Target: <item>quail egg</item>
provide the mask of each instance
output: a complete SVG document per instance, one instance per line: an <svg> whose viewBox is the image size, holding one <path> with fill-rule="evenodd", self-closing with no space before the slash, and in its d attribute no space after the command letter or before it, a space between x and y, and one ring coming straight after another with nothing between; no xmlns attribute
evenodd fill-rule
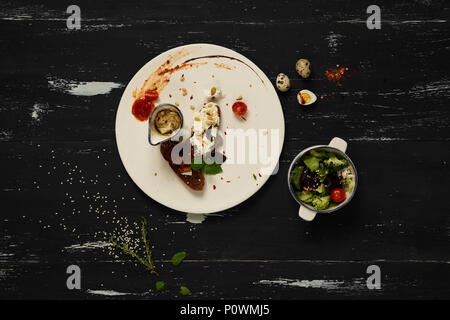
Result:
<svg viewBox="0 0 450 320"><path fill-rule="evenodd" d="M298 92L297 97L298 103L303 106L305 106L313 104L317 100L317 96L312 92L308 90L305 89Z"/></svg>
<svg viewBox="0 0 450 320"><path fill-rule="evenodd" d="M296 63L296 70L301 77L303 78L307 78L310 76L311 72L311 64L309 60L307 59L299 59Z"/></svg>
<svg viewBox="0 0 450 320"><path fill-rule="evenodd" d="M290 80L287 75L283 74L285 73L279 73L276 79L276 86L279 91L284 92L288 91L290 88Z"/></svg>

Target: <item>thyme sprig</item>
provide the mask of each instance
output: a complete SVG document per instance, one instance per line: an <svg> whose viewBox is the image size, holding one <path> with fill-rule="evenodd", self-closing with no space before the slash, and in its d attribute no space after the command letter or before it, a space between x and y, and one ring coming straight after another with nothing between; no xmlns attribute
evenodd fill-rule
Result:
<svg viewBox="0 0 450 320"><path fill-rule="evenodd" d="M129 248L127 244L119 244L111 234L110 241L113 246L121 250L126 254L130 255L136 259L147 268L151 274L159 275L156 271L153 263L151 257L151 252L150 247L147 236L148 236L147 229L147 224L145 219L142 220L141 231L142 241L144 242L146 255L146 259L141 258L136 252Z"/></svg>

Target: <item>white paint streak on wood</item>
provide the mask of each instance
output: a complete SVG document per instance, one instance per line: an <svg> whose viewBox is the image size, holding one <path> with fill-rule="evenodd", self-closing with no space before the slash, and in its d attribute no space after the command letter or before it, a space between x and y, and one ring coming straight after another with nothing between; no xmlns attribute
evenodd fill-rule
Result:
<svg viewBox="0 0 450 320"><path fill-rule="evenodd" d="M99 249L111 246L111 243L103 241L98 241L96 242L88 242L81 244L75 244L70 246L64 247L65 250L72 251L78 250L81 251L92 250Z"/></svg>
<svg viewBox="0 0 450 320"><path fill-rule="evenodd" d="M123 85L119 83L111 82L102 82L98 81L84 82L78 82L69 80L61 79L52 80L48 80L48 84L50 89L56 91L61 91L72 95L79 96L92 96L99 95L108 94L114 89L123 87Z"/></svg>
<svg viewBox="0 0 450 320"><path fill-rule="evenodd" d="M119 292L112 290L93 290L89 289L88 288L87 293L94 295L113 296L118 296L133 295L133 293L129 293Z"/></svg>
<svg viewBox="0 0 450 320"><path fill-rule="evenodd" d="M354 104L359 105L372 107L376 108L387 109L396 109L401 110L404 108L397 108L389 106L374 104L370 104L364 103L354 102Z"/></svg>
<svg viewBox="0 0 450 320"><path fill-rule="evenodd" d="M324 264L361 264L363 265L381 263L415 263L438 264L450 264L450 260L419 260L415 259L395 260L382 259L370 260L319 260L297 259L231 259L185 259L182 263L259 263L257 264L266 263L301 263ZM162 259L160 260L154 260L154 262L163 263L168 263L172 260Z"/></svg>
<svg viewBox="0 0 450 320"><path fill-rule="evenodd" d="M10 141L12 139L13 135L12 131L8 130L4 130L0 132L0 141Z"/></svg>
<svg viewBox="0 0 450 320"><path fill-rule="evenodd" d="M90 96L106 94L110 93L112 89L119 88L123 85L117 83L111 82L83 82L69 89L68 92L70 94L80 96Z"/></svg>
<svg viewBox="0 0 450 320"><path fill-rule="evenodd" d="M334 33L332 30L327 37L325 39L328 43L329 52L332 54L336 53L337 51L337 49L340 44L343 37L342 35Z"/></svg>
<svg viewBox="0 0 450 320"><path fill-rule="evenodd" d="M362 137L350 138L347 140L352 141L372 141L383 142L400 141L407 140L405 139L400 138L382 137L370 137L364 136Z"/></svg>
<svg viewBox="0 0 450 320"><path fill-rule="evenodd" d="M13 275L14 269L11 267L12 263L12 258L15 256L11 253L6 253L0 252L0 279L4 279L8 278Z"/></svg>
<svg viewBox="0 0 450 320"><path fill-rule="evenodd" d="M389 96L400 96L407 95L417 99L418 97L423 99L433 97L450 97L450 81L446 79L442 80L424 84L420 84L416 85L408 90L404 90L396 89L386 92L381 92L377 94L384 97Z"/></svg>
<svg viewBox="0 0 450 320"><path fill-rule="evenodd" d="M430 20L381 20L381 24L397 25L406 24L416 24L435 23L445 23L448 21L444 19L432 19ZM362 24L366 24L366 20L358 19L350 19L348 20L341 20L336 22L338 23L342 23L357 24L361 23Z"/></svg>
<svg viewBox="0 0 450 320"><path fill-rule="evenodd" d="M449 97L450 96L449 91L450 93L450 81L446 80L440 80L442 81L433 82L428 84L422 85L417 85L412 88L409 92L411 95L417 98L433 96L445 96Z"/></svg>
<svg viewBox="0 0 450 320"><path fill-rule="evenodd" d="M363 279L361 278L350 281L328 280L308 280L288 279L280 278L273 280L260 280L257 284L267 285L272 286L272 285L279 286L293 287L332 290L344 289L349 290L359 290L365 288Z"/></svg>
<svg viewBox="0 0 450 320"><path fill-rule="evenodd" d="M145 296L151 294L151 292L134 293L130 292L118 292L120 291L101 289L97 290L87 289L86 292L93 295L112 296L125 296L129 295L136 296Z"/></svg>
<svg viewBox="0 0 450 320"><path fill-rule="evenodd" d="M47 112L46 107L45 105L37 103L36 103L32 106L31 110L30 115L34 123L35 122L40 122L42 118L43 114L44 114Z"/></svg>

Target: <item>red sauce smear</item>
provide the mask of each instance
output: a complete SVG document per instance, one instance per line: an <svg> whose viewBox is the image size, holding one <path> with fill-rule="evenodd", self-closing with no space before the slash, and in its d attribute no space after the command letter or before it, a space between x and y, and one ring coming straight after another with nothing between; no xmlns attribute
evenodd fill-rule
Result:
<svg viewBox="0 0 450 320"><path fill-rule="evenodd" d="M161 76L167 74L172 74L177 71L184 69L192 68L192 67L201 65L206 64L207 64L207 62L197 63L186 63L186 62L171 68L166 68L159 72L158 75Z"/></svg>
<svg viewBox="0 0 450 320"><path fill-rule="evenodd" d="M188 64L184 63L183 64L175 66L175 67L167 69L167 68L162 71L157 74L159 75L163 75L167 73L171 74L181 69L189 67L192 67L192 64Z"/></svg>
<svg viewBox="0 0 450 320"><path fill-rule="evenodd" d="M157 91L155 90L149 90L145 93L144 97L139 98L135 100L132 106L132 113L137 120L142 121L147 121L149 118L152 111L155 106L154 101L158 99L159 95Z"/></svg>

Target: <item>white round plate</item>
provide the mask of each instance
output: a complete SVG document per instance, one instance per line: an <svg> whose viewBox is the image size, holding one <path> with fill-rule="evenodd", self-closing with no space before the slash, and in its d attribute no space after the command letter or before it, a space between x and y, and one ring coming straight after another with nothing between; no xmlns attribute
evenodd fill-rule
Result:
<svg viewBox="0 0 450 320"><path fill-rule="evenodd" d="M223 58L204 58L195 62L209 62L200 66L174 72L171 76L168 84L160 93L157 103L178 103L184 117L184 128L190 130L194 112L189 106L201 107L205 101L204 90L213 85L218 86L225 96L218 103L221 109L221 121L220 128L222 132L228 129L251 129L260 130L271 138L272 128L278 131L277 149L274 153L278 162L284 139L284 118L282 108L275 89L265 74L251 61L235 51L220 46L208 44L193 44L171 49L154 58L139 70L128 84L121 98L116 117L116 140L121 159L132 180L150 197L163 205L176 210L188 213L211 213L225 210L237 205L249 198L260 189L270 176L261 174L262 168L269 166L256 163L230 164L226 162L222 165L223 173L216 175L205 175L205 185L203 191L194 191L187 187L171 169L161 155L159 146L153 147L148 143L147 134L148 124L135 119L130 110L134 101L132 93L136 88L140 89L147 78L172 55L182 50L189 53L174 64L177 65L193 57L220 55L236 58L242 61ZM230 108L240 95L249 108L245 121L237 117ZM186 87L188 94L183 97L181 89ZM184 73L184 81L179 80ZM227 70L224 65L231 68Z"/></svg>

